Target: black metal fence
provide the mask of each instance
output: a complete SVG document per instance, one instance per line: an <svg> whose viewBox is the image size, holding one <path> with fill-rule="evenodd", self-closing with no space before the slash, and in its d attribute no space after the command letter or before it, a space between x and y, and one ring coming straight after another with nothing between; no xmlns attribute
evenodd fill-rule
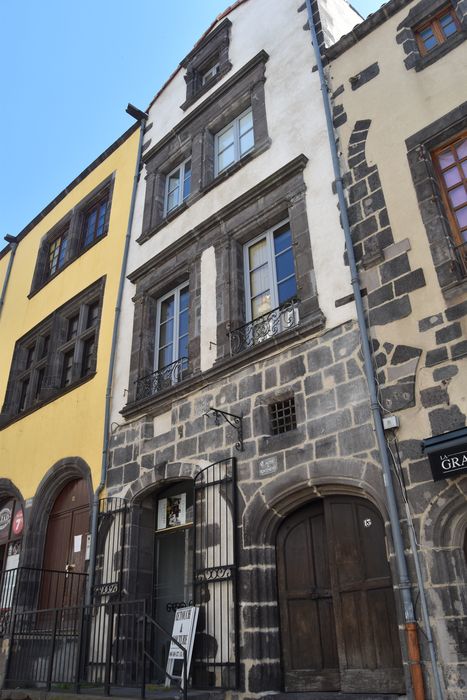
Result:
<svg viewBox="0 0 467 700"><path fill-rule="evenodd" d="M67 688L75 691L95 689L103 690L107 696L117 689L139 689L141 697L145 696L147 684L162 671L170 683L179 686L185 698L187 690L186 667L186 651L174 638L147 614L145 600L133 601L120 601L73 607L17 612L12 614L10 633L10 655L4 683L5 687L32 687L46 690ZM165 669L160 669L152 654L154 634L166 636L171 643L180 648L184 662L181 678L166 675Z"/></svg>

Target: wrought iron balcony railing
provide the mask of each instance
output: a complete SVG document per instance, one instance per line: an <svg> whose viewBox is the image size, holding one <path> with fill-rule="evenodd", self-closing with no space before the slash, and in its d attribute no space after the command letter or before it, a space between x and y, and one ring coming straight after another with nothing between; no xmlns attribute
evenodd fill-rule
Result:
<svg viewBox="0 0 467 700"><path fill-rule="evenodd" d="M271 338L291 328L296 327L299 323L299 299L291 299L282 305L257 318L235 330L229 332L231 355L235 355Z"/></svg>
<svg viewBox="0 0 467 700"><path fill-rule="evenodd" d="M165 389L169 388L183 379L187 372L188 368L188 357L182 357L174 362L154 372L136 380L136 400L148 398Z"/></svg>

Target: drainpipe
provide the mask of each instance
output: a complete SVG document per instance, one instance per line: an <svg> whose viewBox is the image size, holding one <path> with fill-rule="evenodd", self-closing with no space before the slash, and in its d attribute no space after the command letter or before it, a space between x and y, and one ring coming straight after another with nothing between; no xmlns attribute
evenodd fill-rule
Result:
<svg viewBox="0 0 467 700"><path fill-rule="evenodd" d="M138 121L140 125L139 142L133 184L129 214L116 303L114 315L114 320L105 401L105 409L101 466L101 478L94 494L91 515L91 533L89 567L89 573L86 590L85 605L90 605L92 601L92 592L94 583L97 548L99 501L102 492L105 487L108 463L108 450L110 430L110 406L112 394L113 377L122 300L129 250L138 179L139 175L144 131L148 115L129 104L126 111Z"/></svg>
<svg viewBox="0 0 467 700"><path fill-rule="evenodd" d="M425 696L416 618L411 597L411 586L406 559L390 462L378 400L370 346L366 328L365 315L349 223L338 154L334 135L328 89L324 72L310 0L306 0L306 5L312 43L318 70L336 187L350 270L365 370L369 390L372 415L380 455L390 523L393 538L401 599L404 616L407 641L408 656L414 700L424 700ZM437 700L441 700L439 674L436 663L433 663L433 670ZM419 581L420 598L425 598L423 582Z"/></svg>
<svg viewBox="0 0 467 700"><path fill-rule="evenodd" d="M5 298L13 264L17 248L18 243L15 237L8 234L5 236L5 240L9 243L10 247L10 257L8 263L5 277L1 294L0 299L0 315L1 315L3 308Z"/></svg>

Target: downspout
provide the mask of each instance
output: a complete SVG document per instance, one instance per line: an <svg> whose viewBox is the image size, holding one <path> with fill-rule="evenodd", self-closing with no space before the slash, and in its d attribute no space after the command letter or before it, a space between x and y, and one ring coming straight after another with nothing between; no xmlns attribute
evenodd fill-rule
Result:
<svg viewBox="0 0 467 700"><path fill-rule="evenodd" d="M137 185L139 176L144 131L148 115L128 104L127 112L138 120L140 125L139 142L133 184L127 228L114 316L114 320L105 401L105 408L101 465L101 478L94 494L91 513L91 529L89 565L89 574L86 588L85 605L90 605L92 601L92 592L94 583L97 548L97 540L99 505L100 496L105 486L108 463L108 452L110 429L110 406L112 394L113 379L120 315L131 236L131 231L136 198Z"/></svg>
<svg viewBox="0 0 467 700"><path fill-rule="evenodd" d="M382 467L390 523L394 546L396 563L399 579L399 585L405 624L410 672L413 692L415 700L424 700L425 696L416 619L410 591L411 586L405 554L395 491L392 476L390 462L378 400L370 346L366 328L365 316L349 223L338 154L334 135L329 94L320 52L316 29L313 19L311 0L306 0L306 4L312 44L318 69L329 143L342 224L344 234L354 296L366 378L369 390L372 415ZM430 650L437 700L442 698L439 673L435 659ZM420 597L426 598L423 583L419 580ZM426 608L426 600L421 610Z"/></svg>
<svg viewBox="0 0 467 700"><path fill-rule="evenodd" d="M4 238L9 244L11 250L4 281L0 298L0 317L2 312L10 277L13 264L18 244L18 243L14 236L8 235Z"/></svg>

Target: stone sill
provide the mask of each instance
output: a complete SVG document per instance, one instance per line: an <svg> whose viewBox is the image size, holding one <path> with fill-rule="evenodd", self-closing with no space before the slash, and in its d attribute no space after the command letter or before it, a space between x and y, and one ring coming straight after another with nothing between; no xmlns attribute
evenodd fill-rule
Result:
<svg viewBox="0 0 467 700"><path fill-rule="evenodd" d="M445 287L441 289L443 296L447 302L461 295L463 296L467 294L467 277L460 280L456 281Z"/></svg>
<svg viewBox="0 0 467 700"><path fill-rule="evenodd" d="M325 325L325 318L319 309L304 322L297 326L263 342L259 345L240 353L217 360L212 368L203 373L199 372L188 377L175 385L152 396L129 403L119 412L126 419L147 413L158 415L165 412L171 408L174 401L185 395L211 383L215 380L241 368L245 365L250 365L268 354L273 350L281 348L291 342L296 337L307 337L321 331Z"/></svg>

